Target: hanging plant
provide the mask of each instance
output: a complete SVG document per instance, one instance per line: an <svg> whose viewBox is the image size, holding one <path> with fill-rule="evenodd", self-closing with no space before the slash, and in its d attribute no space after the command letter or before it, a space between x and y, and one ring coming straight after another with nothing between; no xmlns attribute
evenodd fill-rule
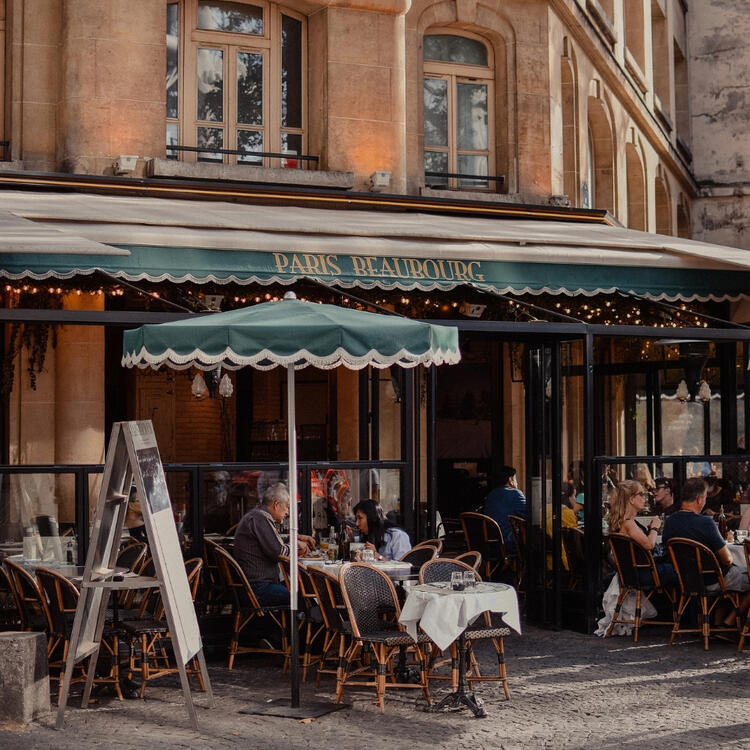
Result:
<svg viewBox="0 0 750 750"><path fill-rule="evenodd" d="M14 383L16 357L25 349L27 354L26 363L26 370L29 376L29 382L31 390L36 390L37 377L43 370L50 337L53 349L57 344L57 326L49 323L30 324L12 323L11 330L3 360L2 377L0 384L0 395L5 398L11 393Z"/></svg>

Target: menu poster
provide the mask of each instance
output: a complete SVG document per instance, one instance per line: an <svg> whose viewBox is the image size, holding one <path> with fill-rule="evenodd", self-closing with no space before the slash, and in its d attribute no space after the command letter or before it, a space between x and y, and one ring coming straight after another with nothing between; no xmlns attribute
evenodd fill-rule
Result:
<svg viewBox="0 0 750 750"><path fill-rule="evenodd" d="M172 637L176 646L175 653L185 664L202 649L199 629L173 516L169 494L151 420L123 423L131 442L134 457L133 474L138 494L145 497L146 503L140 503L158 577L162 584L162 592Z"/></svg>

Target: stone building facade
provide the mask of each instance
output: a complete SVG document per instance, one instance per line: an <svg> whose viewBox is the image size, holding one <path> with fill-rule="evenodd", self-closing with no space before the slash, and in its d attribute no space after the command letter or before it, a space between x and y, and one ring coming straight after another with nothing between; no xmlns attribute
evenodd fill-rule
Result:
<svg viewBox="0 0 750 750"><path fill-rule="evenodd" d="M8 142L5 157L25 169L90 174L110 174L118 155L138 156L133 174L175 175L369 189L373 172L391 173L379 189L392 193L458 197L464 192L489 200L605 208L628 227L689 237L699 180L743 179L736 159L716 168L704 147L714 124L689 112L710 95L710 55L731 55L733 66L741 65L731 51L705 50L704 19L721 17L726 4L708 3L691 10L683 0L508 0L339 0L244 4L184 0L161 3L156 0L4 0L0 3L3 97L0 139ZM240 163L231 155L195 165L195 152L167 152L166 139L185 147L205 146L317 155L318 175L268 173L290 163L268 158ZM425 176L426 155L434 172L489 175L493 181ZM742 90L727 93L730 110ZM688 62L697 70L689 88ZM691 147L691 122L698 153ZM745 22L737 4L738 25Z"/></svg>

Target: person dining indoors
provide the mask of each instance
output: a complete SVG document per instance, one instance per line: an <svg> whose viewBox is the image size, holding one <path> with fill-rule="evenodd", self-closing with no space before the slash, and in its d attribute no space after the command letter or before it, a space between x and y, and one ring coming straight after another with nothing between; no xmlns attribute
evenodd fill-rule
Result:
<svg viewBox="0 0 750 750"><path fill-rule="evenodd" d="M700 543L708 547L716 556L721 567L727 591L750 592L750 582L747 571L734 564L731 553L720 533L717 524L712 517L703 514L707 499L707 484L701 477L687 479L682 489L680 510L666 519L663 535L665 544L670 538L686 538ZM750 593L746 593L740 603L740 609L744 612L750 602ZM717 583L712 585L719 587Z"/></svg>
<svg viewBox="0 0 750 750"><path fill-rule="evenodd" d="M526 518L526 498L519 488L516 475L516 468L506 465L501 468L498 477L498 486L489 493L484 505L484 514L496 521L501 531L507 554L515 553L515 541L512 534L508 517L512 515Z"/></svg>
<svg viewBox="0 0 750 750"><path fill-rule="evenodd" d="M626 480L621 482L610 492L610 503L608 519L610 532L625 534L645 550L654 553L658 539L658 533L661 522L658 518L653 518L647 527L637 520L638 513L644 510L646 503L646 492L640 482L633 480ZM674 567L663 557L658 557L654 554L654 561L662 584L667 587L676 585L678 580ZM650 574L643 570L640 574L646 578L642 583L650 583Z"/></svg>
<svg viewBox="0 0 750 750"><path fill-rule="evenodd" d="M284 484L278 483L266 488L261 503L243 516L236 529L234 541L234 556L243 570L261 606L273 606L289 604L289 592L286 586L280 582L279 556L289 556L289 544L279 533L277 526L288 516L290 503L288 491ZM297 543L299 554L304 557L314 548L315 543L311 536L299 534Z"/></svg>
<svg viewBox="0 0 750 750"><path fill-rule="evenodd" d="M654 506L654 512L658 515L663 514L666 516L671 515L678 510L678 506L675 502L671 478L663 477L657 477L655 480L655 486L653 498Z"/></svg>
<svg viewBox="0 0 750 750"><path fill-rule="evenodd" d="M354 505L355 523L363 538L366 548L374 551L376 560L398 560L411 549L411 544L408 534L385 516L379 503L371 499L365 499Z"/></svg>

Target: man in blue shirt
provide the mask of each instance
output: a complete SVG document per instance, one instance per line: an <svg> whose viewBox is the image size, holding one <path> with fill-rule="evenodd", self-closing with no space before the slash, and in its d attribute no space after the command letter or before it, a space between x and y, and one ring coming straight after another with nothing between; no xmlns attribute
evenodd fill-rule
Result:
<svg viewBox="0 0 750 750"><path fill-rule="evenodd" d="M665 543L671 538L683 537L704 544L715 554L721 566L726 588L732 591L747 592L750 588L747 571L733 564L733 558L712 517L702 514L707 499L707 484L700 476L687 479L682 489L680 510L667 517L663 532L663 539ZM750 597L746 595L741 602L741 608L744 610Z"/></svg>
<svg viewBox="0 0 750 750"><path fill-rule="evenodd" d="M510 466L503 466L499 474L499 486L490 492L485 502L484 513L494 519L498 524L502 533L507 554L515 553L515 541L512 535L508 519L509 514L526 518L526 498L518 488L515 468Z"/></svg>

